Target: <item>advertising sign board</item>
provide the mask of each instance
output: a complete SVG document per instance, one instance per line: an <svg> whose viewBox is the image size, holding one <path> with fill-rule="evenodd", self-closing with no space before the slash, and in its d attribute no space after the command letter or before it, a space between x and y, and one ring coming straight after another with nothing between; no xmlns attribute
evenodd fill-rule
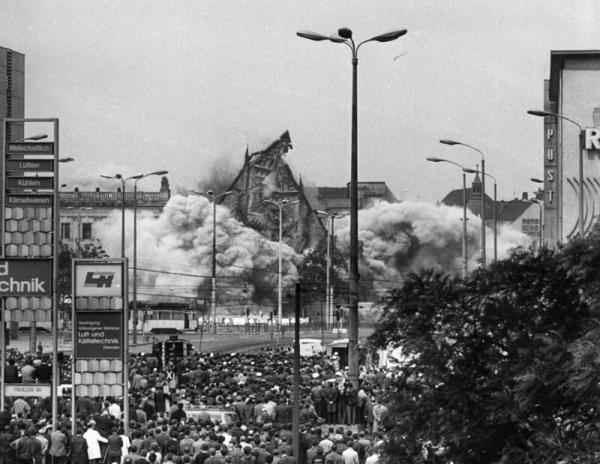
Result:
<svg viewBox="0 0 600 464"><path fill-rule="evenodd" d="M118 312L78 312L76 315L76 322L75 359L117 359L121 358L123 354L122 349L123 331L122 318L122 313Z"/></svg>
<svg viewBox="0 0 600 464"><path fill-rule="evenodd" d="M5 396L18 397L35 397L46 398L51 396L51 384L5 384Z"/></svg>
<svg viewBox="0 0 600 464"><path fill-rule="evenodd" d="M88 264L78 263L76 268L75 285L75 295L78 297L122 297L122 281L123 272L122 264L118 263L102 263L98 262Z"/></svg>
<svg viewBox="0 0 600 464"><path fill-rule="evenodd" d="M11 259L0 260L0 296L49 296L52 292L52 269L53 265L51 259L23 259L21 260Z"/></svg>
<svg viewBox="0 0 600 464"><path fill-rule="evenodd" d="M16 194L12 195L6 195L6 206L9 207L53 207L53 196L51 195L20 194Z"/></svg>
<svg viewBox="0 0 600 464"><path fill-rule="evenodd" d="M54 155L54 142L29 142L25 141L23 142L10 142L6 143L6 148L5 155Z"/></svg>
<svg viewBox="0 0 600 464"><path fill-rule="evenodd" d="M38 159L23 159L19 160L9 159L5 161L6 171L9 172L53 172L54 168L54 164L53 160L49 159L42 160Z"/></svg>
<svg viewBox="0 0 600 464"><path fill-rule="evenodd" d="M51 177L6 177L6 189L54 189L54 179Z"/></svg>

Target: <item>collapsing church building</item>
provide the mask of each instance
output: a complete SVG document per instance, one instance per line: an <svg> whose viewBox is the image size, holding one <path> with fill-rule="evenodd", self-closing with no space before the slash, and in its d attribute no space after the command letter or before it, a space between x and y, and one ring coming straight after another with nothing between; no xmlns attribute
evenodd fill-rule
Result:
<svg viewBox="0 0 600 464"><path fill-rule="evenodd" d="M287 131L265 149L254 153L246 152L243 166L228 189L232 193L223 197L221 203L229 209L237 220L254 229L270 240L279 242L279 217L281 211L282 223L281 230L283 241L299 253L316 246L326 235L326 228L321 218L312 207L304 193L304 189L301 179L297 181L284 157L292 147L289 131Z"/></svg>

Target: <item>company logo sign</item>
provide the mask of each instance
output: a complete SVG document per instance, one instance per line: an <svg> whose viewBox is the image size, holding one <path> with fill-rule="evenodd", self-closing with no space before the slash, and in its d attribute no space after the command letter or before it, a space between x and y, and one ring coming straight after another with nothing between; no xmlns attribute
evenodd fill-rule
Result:
<svg viewBox="0 0 600 464"><path fill-rule="evenodd" d="M115 274L114 272L87 272L85 280L84 287L90 288L109 288L112 286Z"/></svg>
<svg viewBox="0 0 600 464"><path fill-rule="evenodd" d="M122 297L123 268L121 263L110 262L108 263L96 262L88 263L75 262L75 297Z"/></svg>

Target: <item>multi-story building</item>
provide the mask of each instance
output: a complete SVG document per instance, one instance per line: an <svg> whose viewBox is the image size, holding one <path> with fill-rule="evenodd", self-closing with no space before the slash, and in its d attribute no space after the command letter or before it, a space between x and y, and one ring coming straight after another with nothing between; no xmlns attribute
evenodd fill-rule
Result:
<svg viewBox="0 0 600 464"><path fill-rule="evenodd" d="M599 158L600 152L593 144L586 149L586 135L590 126L600 127L600 50L577 50L575 51L552 51L550 55L550 78L544 82L544 111L561 116L544 116L544 150L543 155L544 177L544 241L546 245L553 246L579 234L580 147L581 142L583 192L583 214L582 223L585 236L596 226L600 217L600 167Z"/></svg>
<svg viewBox="0 0 600 464"><path fill-rule="evenodd" d="M114 217L111 213L122 210L123 206L128 210L132 210L134 206L134 192L126 192L124 196L120 188L115 191L102 191L98 188L94 191L81 191L77 187L72 191L59 191L61 210L60 237L63 245L73 248L81 247L85 249L85 245L101 245L102 239L96 228L100 221L105 221L109 218ZM162 176L160 191L137 191L136 206L140 211L149 210L158 215L171 197L168 179Z"/></svg>
<svg viewBox="0 0 600 464"><path fill-rule="evenodd" d="M0 118L24 118L24 89L25 67L25 55L9 49L0 47ZM22 124L9 124L6 136L6 140L17 140L23 137L24 129ZM3 140L3 132L4 128L0 124L0 140Z"/></svg>

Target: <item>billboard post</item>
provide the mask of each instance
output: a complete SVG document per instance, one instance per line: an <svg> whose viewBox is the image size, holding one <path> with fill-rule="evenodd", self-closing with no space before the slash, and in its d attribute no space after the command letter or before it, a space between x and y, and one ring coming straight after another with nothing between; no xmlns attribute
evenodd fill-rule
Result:
<svg viewBox="0 0 600 464"><path fill-rule="evenodd" d="M76 433L76 413L75 406L77 396L102 396L123 397L124 425L128 428L128 415L127 322L126 316L127 294L127 261L124 257L117 259L73 259L72 290L72 338L73 342L72 355L72 377L73 381L72 398L72 433Z"/></svg>
<svg viewBox="0 0 600 464"><path fill-rule="evenodd" d="M6 366L6 334L4 330L6 322L30 322L30 352L35 352L36 326L38 322L52 322L52 426L56 431L57 419L57 387L59 382L58 345L58 300L56 283L58 272L58 263L59 237L56 231L60 220L57 186L59 182L58 162L59 158L59 118L3 118L2 160L0 178L0 295L2 315L0 319L0 363ZM48 142L37 142L47 134L11 140L6 140L10 125L20 126L18 132L22 138L27 124L46 124L52 126L52 140ZM0 407L4 408L7 391L4 374L0 378ZM49 389L41 389L34 394L45 394Z"/></svg>

